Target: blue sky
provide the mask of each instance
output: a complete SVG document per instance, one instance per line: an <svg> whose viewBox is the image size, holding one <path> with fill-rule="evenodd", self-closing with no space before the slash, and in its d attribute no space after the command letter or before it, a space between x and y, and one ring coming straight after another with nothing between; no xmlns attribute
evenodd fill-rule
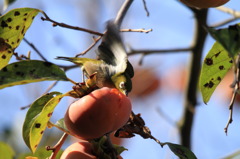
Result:
<svg viewBox="0 0 240 159"><path fill-rule="evenodd" d="M150 17L147 17L143 7L142 1L134 1L123 22L122 28L143 28L148 29L152 28L154 30L148 34L142 33L122 33L125 44L135 49L160 49L183 48L190 46L193 38L194 28L194 21L192 13L183 5L179 2L175 0L162 0L156 1L150 0L146 0L148 8L150 12ZM240 149L240 137L239 133L240 129L239 123L240 121L239 110L235 109L233 124L230 125L228 137L223 130L228 118L228 101L220 99L218 95L214 94L208 105L204 105L199 94L199 106L197 107L192 136L193 146L193 151L199 159L217 159L237 150ZM80 26L101 32L103 33L106 21L115 17L117 12L123 1L101 0L60 0L56 1L42 0L35 1L25 0L17 0L8 10L15 8L26 7L31 7L40 9L44 11L54 20L76 26ZM184 93L171 93L168 87L163 87L147 98L139 99L133 99L134 109L135 113L141 113L147 125L152 130L152 134L162 142L179 142L178 130L165 119L157 110L161 109L161 111L174 121L178 121L181 116L184 99ZM42 21L38 15L25 37L31 42L53 63L70 65L69 63L55 60L55 56L73 56L85 50L92 42L92 35L85 33L58 27L52 27L51 23ZM26 110L22 111L18 108L28 105L41 95L48 87L53 82L42 82L6 88L0 91L0 126L8 125L12 125L17 132L17 137L25 150L26 148L21 138L21 129ZM137 66L137 62L141 57L138 55L130 57L130 61L137 67L151 67L160 78L172 70L182 66L187 68L190 58L189 53L185 53L155 54L144 57L143 66ZM164 158L177 158L171 153L167 147L162 148L151 140L145 140L138 136L131 139L126 140L125 145L129 150L123 153L123 157L129 159L141 158L142 159L149 158L153 159ZM66 97L54 111L53 121L62 118L68 106L73 100ZM213 24L231 16L211 8L209 11L208 24ZM27 54L28 50L32 50L31 59L40 59L39 56L23 41L16 51L20 54ZM65 92L71 89L72 84L67 82L59 82L53 90ZM68 77L76 81L81 80L81 73L80 69L74 69L67 72ZM204 56L208 51L214 42L211 37L207 37L206 43L204 49ZM239 1L233 0L225 6L240 10ZM90 57L95 57L95 53L93 49L85 56ZM11 62L15 61L14 57Z"/></svg>

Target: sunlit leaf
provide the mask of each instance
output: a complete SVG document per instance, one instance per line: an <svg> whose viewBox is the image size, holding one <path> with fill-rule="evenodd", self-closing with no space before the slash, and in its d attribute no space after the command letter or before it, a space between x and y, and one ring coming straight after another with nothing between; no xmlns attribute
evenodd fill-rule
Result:
<svg viewBox="0 0 240 159"><path fill-rule="evenodd" d="M0 158L3 159L13 159L15 155L15 153L11 147L7 144L3 142L0 142Z"/></svg>
<svg viewBox="0 0 240 159"><path fill-rule="evenodd" d="M240 27L237 23L236 25L232 25L227 28L221 29L216 30L212 28L208 28L208 29L210 33L215 39L216 40L225 48L230 55L230 56L234 57L235 55L239 53L240 49Z"/></svg>
<svg viewBox="0 0 240 159"><path fill-rule="evenodd" d="M187 148L181 145L170 143L166 142L168 143L164 143L167 144L172 152L181 159L197 159L197 158L193 152Z"/></svg>
<svg viewBox="0 0 240 159"><path fill-rule="evenodd" d="M214 91L218 85L222 80L233 64L233 60L223 47L218 43L216 42L208 53L204 60L200 77L200 83L199 81L200 89L203 99L204 103L207 103L212 95Z"/></svg>
<svg viewBox="0 0 240 159"><path fill-rule="evenodd" d="M40 147L42 148L37 149L35 153L34 154L30 153L20 154L17 159L46 159L51 155L52 151L47 151L45 147ZM59 159L61 155L63 152L63 150L60 150L57 154L56 159Z"/></svg>
<svg viewBox="0 0 240 159"><path fill-rule="evenodd" d="M54 109L56 106L60 101L64 95L58 92L52 92L45 95L44 95L38 99L33 103L28 111L24 122L23 129L23 138L28 147L30 148L32 152L36 152L35 151L39 143L40 142L45 129L46 129L48 121L49 121Z"/></svg>
<svg viewBox="0 0 240 159"><path fill-rule="evenodd" d="M57 66L51 63L42 61L32 60L26 60L24 61L16 62L8 65L3 68L0 72L0 89L7 87L35 82L44 81L59 80L66 81L68 80L66 76L64 71L62 70Z"/></svg>
<svg viewBox="0 0 240 159"><path fill-rule="evenodd" d="M26 32L31 25L34 18L40 11L40 10L32 8L17 8L19 9L15 9L11 10L2 16L0 18L0 69L7 65L10 59L13 54L13 50L18 47L18 46L25 35Z"/></svg>

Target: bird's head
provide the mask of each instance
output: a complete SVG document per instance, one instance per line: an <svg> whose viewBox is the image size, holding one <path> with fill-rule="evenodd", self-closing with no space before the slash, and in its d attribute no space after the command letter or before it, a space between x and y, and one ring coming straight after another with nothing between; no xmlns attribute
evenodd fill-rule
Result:
<svg viewBox="0 0 240 159"><path fill-rule="evenodd" d="M119 73L114 75L111 77L111 79L117 89L125 95L127 96L128 94L132 89L132 84L131 79L127 74L123 73Z"/></svg>

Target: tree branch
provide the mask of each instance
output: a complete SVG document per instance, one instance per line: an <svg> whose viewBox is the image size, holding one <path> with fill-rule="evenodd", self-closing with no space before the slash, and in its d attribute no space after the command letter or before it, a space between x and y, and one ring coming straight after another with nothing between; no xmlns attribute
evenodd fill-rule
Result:
<svg viewBox="0 0 240 159"><path fill-rule="evenodd" d="M207 33L203 26L206 26L207 16L208 10L206 9L199 10L195 9L192 9L193 12L196 20L196 30L194 42L195 43L193 49L191 56L190 74L189 76L186 93L185 96L185 101L183 117L179 123L180 135L181 140L181 144L186 147L191 148L191 132L194 115L195 108L197 104L197 99L198 81L201 68L201 61L203 48Z"/></svg>
<svg viewBox="0 0 240 159"><path fill-rule="evenodd" d="M119 29L122 23L123 19L125 16L129 8L133 1L134 0L126 0L123 4L118 12L114 22L115 22L115 25L116 23L119 27Z"/></svg>

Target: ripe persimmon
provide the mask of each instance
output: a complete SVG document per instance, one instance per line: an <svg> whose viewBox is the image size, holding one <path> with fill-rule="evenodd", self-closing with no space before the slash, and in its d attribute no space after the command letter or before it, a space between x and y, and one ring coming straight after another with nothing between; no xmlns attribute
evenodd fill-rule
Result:
<svg viewBox="0 0 240 159"><path fill-rule="evenodd" d="M104 88L98 89L83 97L78 100L70 105L65 115L64 119L66 126L70 132L79 138L87 140L90 139L98 138L109 132L114 131L122 127L128 121L132 108L131 104L130 99L123 94L115 88L111 88L103 87Z"/></svg>
<svg viewBox="0 0 240 159"><path fill-rule="evenodd" d="M198 8L206 8L217 7L223 5L229 1L230 0L180 0L180 1L188 6Z"/></svg>

